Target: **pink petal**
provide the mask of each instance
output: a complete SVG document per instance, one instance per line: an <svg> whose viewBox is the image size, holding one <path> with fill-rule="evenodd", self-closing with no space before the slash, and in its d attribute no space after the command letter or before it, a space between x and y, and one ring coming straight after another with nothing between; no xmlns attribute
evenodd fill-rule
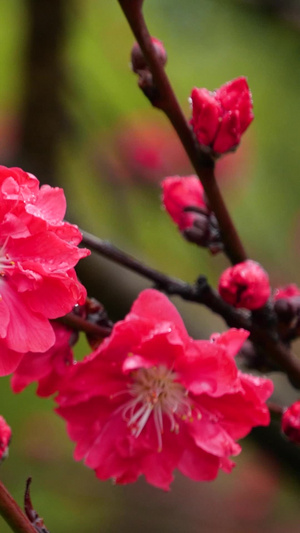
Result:
<svg viewBox="0 0 300 533"><path fill-rule="evenodd" d="M47 221L51 223L56 223L61 221L65 215L66 207L66 201L63 189L57 187L53 188L48 185L43 185L40 189L38 194L37 199L34 204L26 204L26 211L31 214L43 220Z"/></svg>
<svg viewBox="0 0 300 533"><path fill-rule="evenodd" d="M222 115L221 106L219 102L216 99L213 93L204 88L200 89L194 88L191 93L192 107L192 116L191 123L199 143L208 146L213 142L219 126L219 120Z"/></svg>
<svg viewBox="0 0 300 533"><path fill-rule="evenodd" d="M183 341L188 341L189 337L180 315L175 307L165 295L154 289L147 289L142 291L132 307L131 311L127 317L129 319L135 316L155 321L158 325L161 322L172 322L181 336Z"/></svg>
<svg viewBox="0 0 300 533"><path fill-rule="evenodd" d="M217 153L221 154L228 151L233 149L239 144L241 137L241 132L239 116L239 112L235 110L229 111L223 116L217 135L213 144L213 150Z"/></svg>
<svg viewBox="0 0 300 533"><path fill-rule="evenodd" d="M22 353L11 350L7 347L6 342L1 340L0 343L0 350L1 354L0 361L0 377L11 374L17 367L22 359L24 354Z"/></svg>
<svg viewBox="0 0 300 533"><path fill-rule="evenodd" d="M188 432L193 438L196 445L205 451L219 457L227 457L230 455L239 455L241 448L226 431L216 419L208 413L204 411L200 407L199 411L201 416L199 420L195 417L194 421L186 423Z"/></svg>
<svg viewBox="0 0 300 533"><path fill-rule="evenodd" d="M178 358L175 364L175 371L179 373L180 381L188 390L196 395L206 393L216 397L221 396L226 393L235 391L240 389L240 384L238 378L238 373L236 365L232 357L227 354L225 350L221 347L207 341L193 341L186 352L185 356Z"/></svg>
<svg viewBox="0 0 300 533"><path fill-rule="evenodd" d="M55 336L52 328L48 320L43 316L33 313L24 302L20 294L16 293L6 282L5 289L2 289L3 298L10 311L11 319L7 328L7 346L12 350L24 353L29 351L38 352L43 352L50 348L55 343Z"/></svg>
<svg viewBox="0 0 300 533"><path fill-rule="evenodd" d="M211 454L206 452L199 448L194 444L190 443L183 452L182 457L178 465L178 470L183 474L196 481L212 480L216 478L218 473L219 467L219 458Z"/></svg>
<svg viewBox="0 0 300 533"><path fill-rule="evenodd" d="M226 350L227 354L233 357L235 357L250 334L247 330L241 329L232 328L221 334L213 334L211 337L215 343L219 345L223 345Z"/></svg>

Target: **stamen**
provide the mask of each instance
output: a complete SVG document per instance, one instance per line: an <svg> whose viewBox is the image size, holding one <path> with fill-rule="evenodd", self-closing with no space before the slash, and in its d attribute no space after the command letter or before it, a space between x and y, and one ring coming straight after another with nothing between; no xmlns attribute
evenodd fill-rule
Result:
<svg viewBox="0 0 300 533"><path fill-rule="evenodd" d="M186 389L177 381L178 377L175 372L162 365L146 369L139 369L131 372L132 382L127 391L123 390L115 394L111 395L112 399L119 395L129 394L133 397L119 407L115 412L122 412L122 417L134 437L138 438L152 415L158 443L158 451L162 451L164 428L164 423L168 422L170 431L178 433L180 428L180 421L184 420L191 422L195 419L192 412L194 408L197 419L201 418L200 412L192 405Z"/></svg>

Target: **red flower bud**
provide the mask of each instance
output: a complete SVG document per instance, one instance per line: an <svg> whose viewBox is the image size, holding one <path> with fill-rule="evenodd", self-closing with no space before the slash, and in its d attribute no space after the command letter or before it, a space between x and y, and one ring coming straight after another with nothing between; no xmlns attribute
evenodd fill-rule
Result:
<svg viewBox="0 0 300 533"><path fill-rule="evenodd" d="M11 436L11 429L8 425L5 420L1 415L0 418L0 462L5 459L8 453L8 447L10 442Z"/></svg>
<svg viewBox="0 0 300 533"><path fill-rule="evenodd" d="M186 212L185 207L194 207L202 209L204 213L208 214L209 212L204 199L204 190L200 181L197 176L193 175L185 177L175 176L165 178L162 182L163 195L162 197L163 205L173 220L178 226L179 230L183 231L193 226L194 222L200 216L195 212Z"/></svg>
<svg viewBox="0 0 300 533"><path fill-rule="evenodd" d="M294 284L290 284L284 287L280 287L276 289L273 296L274 300L274 309L278 316L278 319L284 322L289 323L296 320L297 322L299 321L300 301L300 289ZM296 325L294 321L294 326Z"/></svg>
<svg viewBox="0 0 300 533"><path fill-rule="evenodd" d="M193 176L181 177L177 176L165 178L162 183L163 195L163 204L167 211L182 233L185 239L200 246L209 248L210 252L214 254L217 253L223 249L223 244L221 240L217 219L206 203L204 190L197 176Z"/></svg>
<svg viewBox="0 0 300 533"><path fill-rule="evenodd" d="M247 260L225 270L221 276L219 283L219 292L222 298L228 303L238 308L245 308L250 310L254 310L264 306L270 296L270 288L268 275L262 267L257 263L251 260Z"/></svg>
<svg viewBox="0 0 300 533"><path fill-rule="evenodd" d="M131 63L132 69L135 73L139 73L141 71L148 70L149 68L142 51L137 41L133 46L131 53ZM163 44L161 41L153 37L151 39L153 45L155 49L156 54L163 67L167 61L167 54Z"/></svg>
<svg viewBox="0 0 300 533"><path fill-rule="evenodd" d="M207 146L217 155L235 149L240 142L241 136L254 118L251 94L245 77L241 77L227 83L214 92L211 92L204 88L194 88L191 93L192 111L192 115L191 124L198 140L201 145Z"/></svg>
<svg viewBox="0 0 300 533"><path fill-rule="evenodd" d="M274 300L276 301L280 299L288 299L288 300L296 297L300 297L300 290L297 286L296 284L290 284L284 287L280 287L275 290L274 296Z"/></svg>
<svg viewBox="0 0 300 533"><path fill-rule="evenodd" d="M281 424L281 428L283 432L287 437L291 441L297 444L300 444L300 401L297 401L288 408L287 408L282 417Z"/></svg>

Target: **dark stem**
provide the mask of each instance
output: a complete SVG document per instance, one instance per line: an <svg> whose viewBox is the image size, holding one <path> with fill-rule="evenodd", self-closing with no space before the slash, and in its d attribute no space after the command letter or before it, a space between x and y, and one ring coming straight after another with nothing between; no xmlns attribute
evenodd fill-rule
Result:
<svg viewBox="0 0 300 533"><path fill-rule="evenodd" d="M109 336L111 332L111 328L98 325L79 316L71 312L64 316L55 320L57 321L67 326L68 326L76 331L82 331L88 334L96 335L97 337L102 338Z"/></svg>
<svg viewBox="0 0 300 533"><path fill-rule="evenodd" d="M142 12L142 2L133 0L118 0L122 9L141 48L152 74L155 86L159 93L159 106L165 113L171 122L177 133L203 185L211 208L214 212L218 221L226 253L233 264L241 262L247 258L246 253L224 202L214 175L214 161L206 154L201 149L190 127L178 102L168 78L163 67L158 59L152 44L150 35L147 28Z"/></svg>
<svg viewBox="0 0 300 533"><path fill-rule="evenodd" d="M284 408L278 404L277 404L273 402L269 401L267 402L266 402L270 412L276 416L276 418L281 418L284 412Z"/></svg>
<svg viewBox="0 0 300 533"><path fill-rule="evenodd" d="M30 522L16 502L7 490L0 480L0 513L6 522L15 533L36 533L36 530Z"/></svg>
<svg viewBox="0 0 300 533"><path fill-rule="evenodd" d="M282 343L274 331L266 328L264 323L261 324L253 322L251 315L237 310L222 300L217 292L211 288L204 277L200 277L193 286L181 280L171 277L148 266L122 251L108 242L100 239L86 232L81 230L83 237L82 243L90 249L127 268L154 282L157 289L162 291L169 295L177 295L188 301L199 303L204 305L224 319L228 326L246 329L250 332L250 339L262 349L263 349L269 358L277 364L280 368L286 372L291 382L296 388L300 388L300 361L294 356L286 345Z"/></svg>

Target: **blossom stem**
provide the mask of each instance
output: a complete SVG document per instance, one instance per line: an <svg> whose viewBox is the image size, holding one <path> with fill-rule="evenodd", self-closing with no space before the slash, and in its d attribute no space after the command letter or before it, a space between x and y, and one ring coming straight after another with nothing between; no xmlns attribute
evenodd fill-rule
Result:
<svg viewBox="0 0 300 533"><path fill-rule="evenodd" d="M227 209L214 175L214 161L208 154L204 153L196 139L186 119L177 99L163 66L158 58L152 43L151 38L142 13L142 2L134 0L118 0L121 7L137 40L151 71L155 87L159 95L157 106L166 114L177 133L183 145L190 160L202 183L211 208L215 215L218 221L224 245L224 249L232 264L236 264L245 260L247 256L234 224Z"/></svg>
<svg viewBox="0 0 300 533"><path fill-rule="evenodd" d="M35 529L11 495L0 480L0 513L6 522L15 533L36 533L36 529Z"/></svg>
<svg viewBox="0 0 300 533"><path fill-rule="evenodd" d="M111 333L112 328L108 327L101 326L83 318L71 312L64 316L57 319L56 320L64 325L68 326L76 331L82 331L88 334L96 335L97 337L102 338L109 336Z"/></svg>
<svg viewBox="0 0 300 533"><path fill-rule="evenodd" d="M202 304L218 315L222 316L228 326L246 329L250 332L250 339L264 350L270 360L274 361L281 370L285 371L293 385L300 389L300 362L283 342L280 342L279 336L273 328L268 328L265 322L259 323L254 320L252 316L234 308L221 299L218 293L210 287L205 277L200 277L195 284L192 285L176 278L169 276L146 265L130 255L122 251L110 243L99 238L87 232L80 230L83 236L82 243L92 250L125 267L154 282L157 289L162 291L169 295L177 295L185 300Z"/></svg>

